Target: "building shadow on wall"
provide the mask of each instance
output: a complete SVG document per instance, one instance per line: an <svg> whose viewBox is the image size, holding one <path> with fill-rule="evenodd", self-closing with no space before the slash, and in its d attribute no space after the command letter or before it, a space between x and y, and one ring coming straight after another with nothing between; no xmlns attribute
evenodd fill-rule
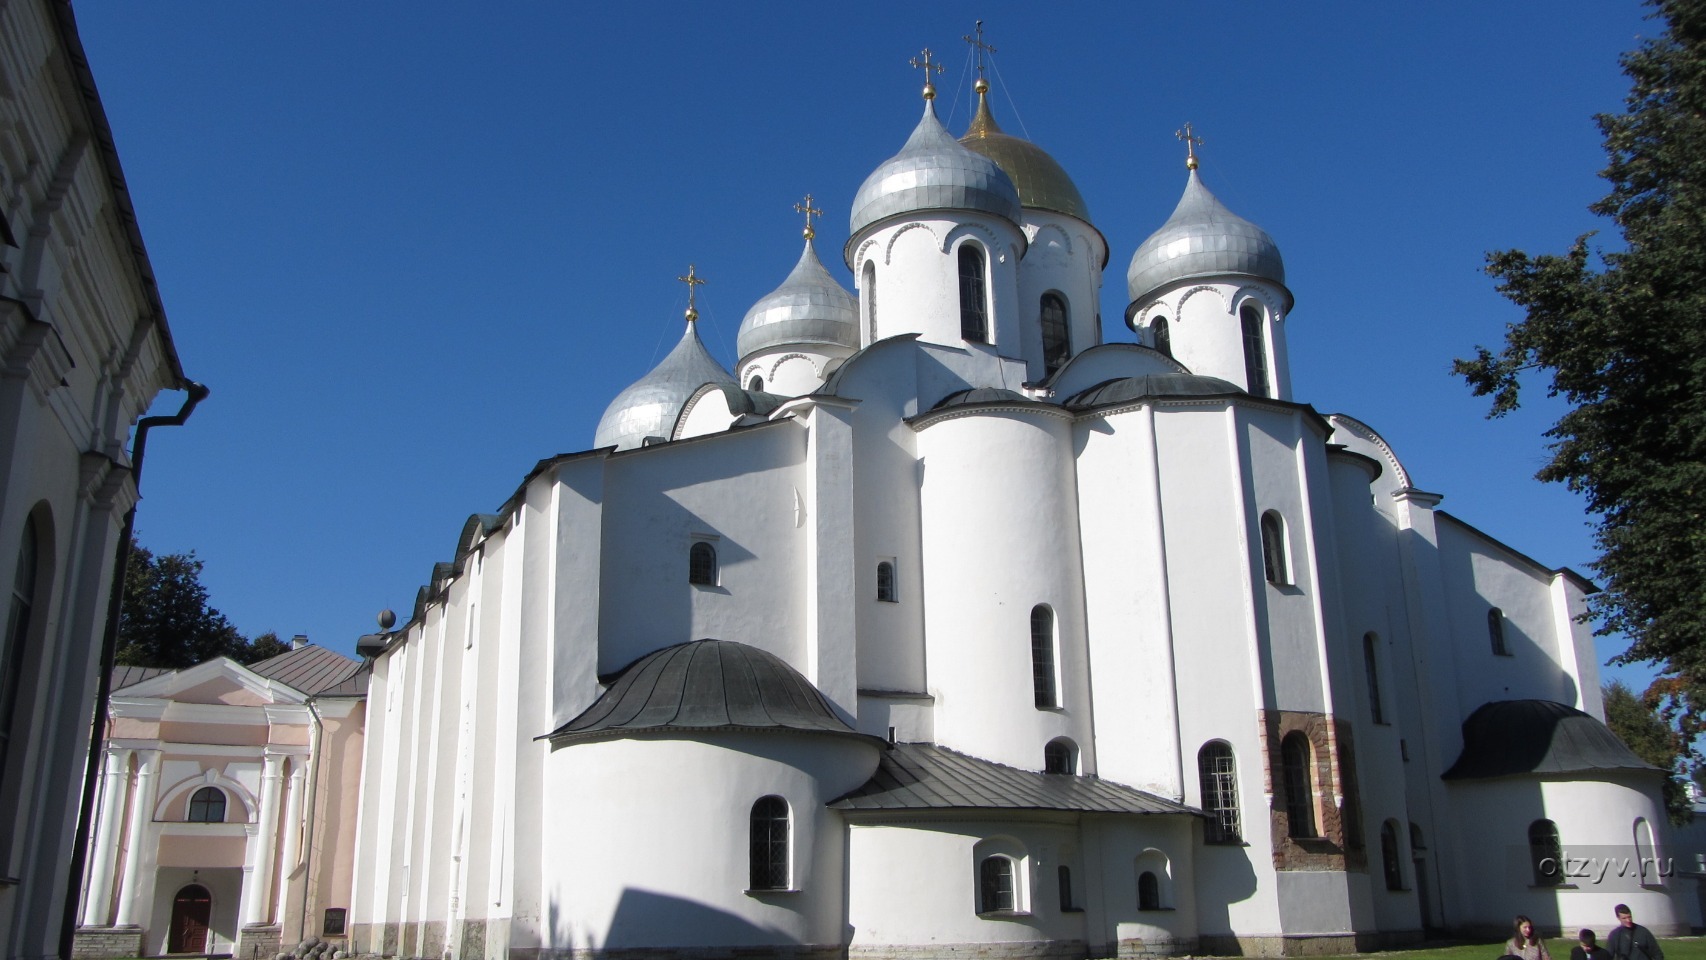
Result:
<svg viewBox="0 0 1706 960"><path fill-rule="evenodd" d="M1198 892L1196 897L1197 929L1204 935L1229 934L1234 930L1230 906L1248 899L1257 892L1258 883L1250 858L1253 847L1247 844L1205 844L1197 848L1196 867ZM1227 935L1226 944L1236 944L1235 940Z"/></svg>
<svg viewBox="0 0 1706 960"><path fill-rule="evenodd" d="M548 927L555 942L546 946L561 950L575 948L597 951L642 948L654 949L798 945L798 940L772 928L760 926L724 910L670 894L625 887L602 938L585 925L568 918L554 896L550 902Z"/></svg>

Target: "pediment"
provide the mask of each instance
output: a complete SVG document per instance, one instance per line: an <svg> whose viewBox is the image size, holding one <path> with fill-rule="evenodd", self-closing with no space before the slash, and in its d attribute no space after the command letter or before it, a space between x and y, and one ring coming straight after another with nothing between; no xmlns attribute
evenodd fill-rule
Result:
<svg viewBox="0 0 1706 960"><path fill-rule="evenodd" d="M150 698L185 703L242 706L260 706L276 704L300 704L306 700L305 694L288 685L262 676L228 658L221 657L186 669L160 675L131 686L123 691L124 698Z"/></svg>

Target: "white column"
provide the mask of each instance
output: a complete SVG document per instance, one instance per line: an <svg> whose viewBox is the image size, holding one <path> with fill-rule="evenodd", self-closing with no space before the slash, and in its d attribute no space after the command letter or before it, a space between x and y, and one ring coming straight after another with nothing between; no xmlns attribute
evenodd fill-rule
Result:
<svg viewBox="0 0 1706 960"><path fill-rule="evenodd" d="M279 801L283 756L269 754L264 760L258 821L251 850L250 864L245 867L246 881L243 893L240 921L243 926L267 923L269 919L270 891L278 829Z"/></svg>
<svg viewBox="0 0 1706 960"><path fill-rule="evenodd" d="M283 923L285 919L291 874L302 859L297 849L302 826L302 808L305 779L305 766L301 758L293 759L287 794L283 839L279 847L280 864L275 913L278 922Z"/></svg>
<svg viewBox="0 0 1706 960"><path fill-rule="evenodd" d="M138 925L140 916L145 912L145 905L139 902L140 869L146 853L146 845L153 841L149 825L152 821L152 810L155 803L155 782L161 755L159 750L137 751L140 761L132 794L132 802L128 827L128 846L119 893L115 925L124 926Z"/></svg>
<svg viewBox="0 0 1706 960"><path fill-rule="evenodd" d="M124 804L128 791L128 767L133 753L129 749L109 748L105 757L101 790L102 798L95 842L88 868L89 880L81 923L86 926L105 926L111 918L112 898Z"/></svg>

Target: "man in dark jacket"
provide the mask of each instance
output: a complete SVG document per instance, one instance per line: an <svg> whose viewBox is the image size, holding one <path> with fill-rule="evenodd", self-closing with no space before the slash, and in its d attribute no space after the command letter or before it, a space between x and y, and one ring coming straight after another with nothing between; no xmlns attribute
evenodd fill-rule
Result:
<svg viewBox="0 0 1706 960"><path fill-rule="evenodd" d="M1647 928L1634 922L1629 906L1619 903L1614 909L1619 925L1611 932L1606 945L1614 960L1663 960L1663 953L1656 940Z"/></svg>

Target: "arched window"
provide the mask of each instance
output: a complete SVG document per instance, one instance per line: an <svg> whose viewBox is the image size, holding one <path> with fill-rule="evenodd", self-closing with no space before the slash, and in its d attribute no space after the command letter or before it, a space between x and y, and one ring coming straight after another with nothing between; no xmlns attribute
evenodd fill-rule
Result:
<svg viewBox="0 0 1706 960"><path fill-rule="evenodd" d="M889 561L883 561L878 563L876 570L876 586L877 600L887 602L898 602L898 598L894 564Z"/></svg>
<svg viewBox="0 0 1706 960"><path fill-rule="evenodd" d="M1154 349L1169 357L1173 357L1170 336L1170 329L1168 321L1165 316L1158 316L1150 323Z"/></svg>
<svg viewBox="0 0 1706 960"><path fill-rule="evenodd" d="M1563 855L1561 840L1556 824L1548 819L1540 819L1532 822L1528 830L1528 841L1531 864L1533 868L1534 886L1558 886L1564 884Z"/></svg>
<svg viewBox="0 0 1706 960"><path fill-rule="evenodd" d="M1386 889L1393 891L1404 890L1402 870L1399 858L1399 845L1396 821L1388 820L1381 827L1381 853Z"/></svg>
<svg viewBox="0 0 1706 960"><path fill-rule="evenodd" d="M1644 885L1652 885L1661 884L1666 871L1661 871L1655 853L1653 832L1649 821L1644 818L1637 818L1634 823L1634 834L1636 857L1640 882Z"/></svg>
<svg viewBox="0 0 1706 960"><path fill-rule="evenodd" d="M693 584L706 585L716 585L718 581L718 567L715 547L707 541L695 541L690 549L689 582Z"/></svg>
<svg viewBox="0 0 1706 960"><path fill-rule="evenodd" d="M45 576L41 576L42 546L37 520L33 516L25 518L20 548L17 555L3 644L0 648L0 809L6 809L20 779L7 778L7 764L10 744L15 729L22 675L28 662L26 653L35 634L36 607L46 592ZM0 840L0 854L5 854L11 844Z"/></svg>
<svg viewBox="0 0 1706 960"><path fill-rule="evenodd" d="M1054 652L1054 615L1048 605L1038 605L1032 609L1030 621L1034 695L1035 706L1040 709L1052 709L1059 705L1056 688Z"/></svg>
<svg viewBox="0 0 1706 960"><path fill-rule="evenodd" d="M1247 388L1252 396L1270 396L1270 390L1262 313L1255 304L1246 302L1240 310L1245 360Z"/></svg>
<svg viewBox="0 0 1706 960"><path fill-rule="evenodd" d="M958 256L960 287L960 307L962 338L969 341L984 342L988 341L987 301L984 256L976 244L966 243L960 246Z"/></svg>
<svg viewBox="0 0 1706 960"><path fill-rule="evenodd" d="M873 343L878 339L876 285L876 275L874 263L868 260L863 267L861 289L861 302L865 312L865 318L869 339L867 343Z"/></svg>
<svg viewBox="0 0 1706 960"><path fill-rule="evenodd" d="M1070 739L1062 737L1050 741L1045 747L1044 754L1045 767L1044 773L1069 775L1077 773L1077 747Z"/></svg>
<svg viewBox="0 0 1706 960"><path fill-rule="evenodd" d="M1270 511L1263 514L1260 521L1260 531L1265 580L1272 584L1284 586L1290 583L1286 549L1286 541L1283 521L1277 513Z"/></svg>
<svg viewBox="0 0 1706 960"><path fill-rule="evenodd" d="M1149 911L1161 909L1160 890L1159 880L1153 871L1144 871L1139 874L1138 881L1138 909Z"/></svg>
<svg viewBox="0 0 1706 960"><path fill-rule="evenodd" d="M1076 910L1072 894L1071 872L1069 866L1063 864L1058 866L1057 871L1060 911L1065 912L1072 912Z"/></svg>
<svg viewBox="0 0 1706 960"><path fill-rule="evenodd" d="M213 823L225 822L227 801L224 792L215 787L207 786L199 789L193 794L189 802L187 818L188 822Z"/></svg>
<svg viewBox="0 0 1706 960"><path fill-rule="evenodd" d="M1199 750L1199 774L1202 809L1210 816L1205 829L1205 841L1212 843L1241 843L1241 822L1239 812L1235 762L1232 747L1223 741L1211 741Z"/></svg>
<svg viewBox="0 0 1706 960"><path fill-rule="evenodd" d="M782 797L771 795L759 799L752 807L750 822L750 867L749 890L789 890L790 872L790 815L787 803Z"/></svg>
<svg viewBox="0 0 1706 960"><path fill-rule="evenodd" d="M979 866L979 913L1012 912L1017 909L1014 860L1006 855L994 855L983 858Z"/></svg>
<svg viewBox="0 0 1706 960"><path fill-rule="evenodd" d="M1413 855L1427 849L1421 828L1416 824L1412 822L1409 826L1410 843Z"/></svg>
<svg viewBox="0 0 1706 960"><path fill-rule="evenodd" d="M1294 838L1313 838L1318 836L1314 807L1312 750L1307 737L1298 731L1284 737L1281 747L1286 807L1289 825L1289 835Z"/></svg>
<svg viewBox="0 0 1706 960"><path fill-rule="evenodd" d="M1377 654L1378 648L1378 636L1371 632L1365 634L1363 640L1363 649L1371 719L1375 724L1385 724L1379 679Z"/></svg>
<svg viewBox="0 0 1706 960"><path fill-rule="evenodd" d="M753 375L749 381L748 386L748 390L752 392L762 392L764 388L764 381L761 375Z"/></svg>
<svg viewBox="0 0 1706 960"><path fill-rule="evenodd" d="M1040 312L1041 329L1045 375L1054 374L1070 357L1070 337L1067 310L1064 298L1054 293L1046 293L1041 297Z"/></svg>
<svg viewBox="0 0 1706 960"><path fill-rule="evenodd" d="M1487 614L1487 621L1489 637L1493 654L1500 656L1511 656L1504 633L1504 616L1501 609L1497 607L1491 607Z"/></svg>

